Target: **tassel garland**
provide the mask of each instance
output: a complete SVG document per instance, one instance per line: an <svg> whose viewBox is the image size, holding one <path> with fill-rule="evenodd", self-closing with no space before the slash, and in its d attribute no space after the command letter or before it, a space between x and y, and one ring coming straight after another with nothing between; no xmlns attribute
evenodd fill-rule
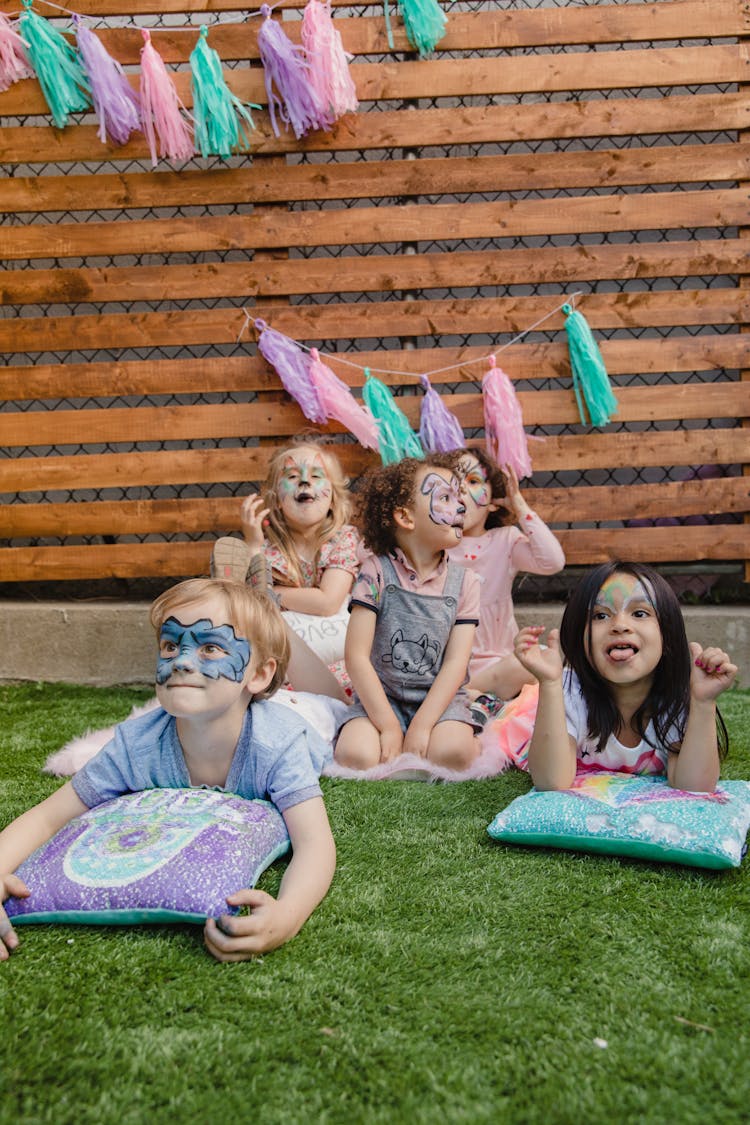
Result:
<svg viewBox="0 0 750 1125"><path fill-rule="evenodd" d="M420 57L430 54L445 33L447 19L437 0L399 0L399 12L403 20L407 37L412 46L418 50Z"/></svg>
<svg viewBox="0 0 750 1125"><path fill-rule="evenodd" d="M369 368L365 368L366 381L363 390L363 398L378 427L378 437L381 460L384 465L397 462L405 457L415 457L423 460L424 454L418 438L411 429L408 419L398 406L388 387L370 373Z"/></svg>
<svg viewBox="0 0 750 1125"><path fill-rule="evenodd" d="M264 19L258 34L258 46L264 69L264 77L272 128L276 136L280 135L277 120L277 114L285 125L291 124L297 139L312 131L330 128L336 118L311 83L308 63L305 58L303 48L292 43L278 22L271 19L271 8L264 3L260 8Z"/></svg>
<svg viewBox="0 0 750 1125"><path fill-rule="evenodd" d="M24 11L18 19L23 41L26 45L28 57L35 72L48 105L55 125L63 129L72 113L86 111L90 106L89 83L77 54L62 34L53 27L48 21L31 10L31 0L23 0Z"/></svg>
<svg viewBox="0 0 750 1125"><path fill-rule="evenodd" d="M153 46L148 29L142 29L144 44L141 53L140 97L142 109L143 130L148 141L153 166L157 165L157 134L160 145L160 155L172 161L185 161L192 158L194 151L191 126L180 111L190 116L180 100L173 82L161 57Z"/></svg>
<svg viewBox="0 0 750 1125"><path fill-rule="evenodd" d="M14 29L12 21L4 13L0 13L0 92L7 90L12 84L22 79L34 77L34 72L27 56L26 49L23 39Z"/></svg>
<svg viewBox="0 0 750 1125"><path fill-rule="evenodd" d="M196 145L203 157L213 154L228 158L235 149L247 150L250 143L243 124L253 131L255 127L250 110L233 94L226 83L218 53L209 46L207 41L208 27L202 25L197 43L190 56Z"/></svg>
<svg viewBox="0 0 750 1125"><path fill-rule="evenodd" d="M309 67L309 81L319 96L322 103L330 108L336 119L350 112L356 112L358 105L356 89L349 70L349 63L353 57L344 50L340 34L334 26L331 11L331 0L307 0L303 15L301 35Z"/></svg>
<svg viewBox="0 0 750 1125"><path fill-rule="evenodd" d="M584 400L593 426L602 427L608 424L612 414L616 413L618 406L600 351L585 317L568 303L561 307L566 317L565 325L573 379L573 385L581 422L585 425Z"/></svg>
<svg viewBox="0 0 750 1125"><path fill-rule="evenodd" d="M321 360L317 349L312 348L309 378L317 393L318 400L327 420L333 418L340 422L357 440L362 446L377 452L379 447L377 426L369 411L356 400L348 386Z"/></svg>
<svg viewBox="0 0 750 1125"><path fill-rule="evenodd" d="M141 128L139 100L119 62L108 53L98 36L85 25L79 15L74 14L73 19L76 29L77 45L90 85L93 103L99 122L98 137L105 144L108 137L118 144L126 143L132 132Z"/></svg>
<svg viewBox="0 0 750 1125"><path fill-rule="evenodd" d="M483 405L487 450L500 467L510 464L519 479L532 475L532 468L520 405L511 381L507 374L496 366L495 356L491 356L489 370L485 373L482 383Z"/></svg>
<svg viewBox="0 0 750 1125"><path fill-rule="evenodd" d="M432 388L429 379L425 374L419 377L425 394L421 404L419 438L424 449L431 452L449 452L464 447L464 436L462 428L458 420L452 412L448 410L439 394Z"/></svg>
<svg viewBox="0 0 750 1125"><path fill-rule="evenodd" d="M318 425L324 423L327 417L310 376L310 357L294 340L271 328L260 318L255 320L255 325L260 331L258 342L258 349L267 361L277 372L287 393L296 401L307 418Z"/></svg>

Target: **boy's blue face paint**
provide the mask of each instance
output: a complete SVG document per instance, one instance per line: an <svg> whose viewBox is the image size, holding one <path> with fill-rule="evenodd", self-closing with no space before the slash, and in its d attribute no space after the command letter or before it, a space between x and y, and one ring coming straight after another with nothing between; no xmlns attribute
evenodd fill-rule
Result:
<svg viewBox="0 0 750 1125"><path fill-rule="evenodd" d="M185 625L172 616L163 623L160 633L160 652L157 664L156 684L164 684L175 671L190 671L199 673L210 679L226 678L235 682L241 681L251 656L251 646L246 639L236 637L233 627L227 624L216 626L208 619L202 619L189 625Z"/></svg>

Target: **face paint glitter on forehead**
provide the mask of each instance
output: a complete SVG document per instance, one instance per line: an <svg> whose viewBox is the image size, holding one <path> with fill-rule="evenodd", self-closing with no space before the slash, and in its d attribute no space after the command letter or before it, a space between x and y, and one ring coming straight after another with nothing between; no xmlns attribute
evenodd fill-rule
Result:
<svg viewBox="0 0 750 1125"><path fill-rule="evenodd" d="M169 617L162 625L160 632L160 653L157 663L156 684L164 684L176 670L197 672L209 679L225 678L235 682L241 681L251 656L251 645L245 638L237 637L232 626L227 624L216 626L207 618L186 626L174 617Z"/></svg>
<svg viewBox="0 0 750 1125"><path fill-rule="evenodd" d="M597 596L595 604L609 610L626 609L634 603L645 603L654 608L655 604L654 592L648 582L627 573L617 572L603 584Z"/></svg>

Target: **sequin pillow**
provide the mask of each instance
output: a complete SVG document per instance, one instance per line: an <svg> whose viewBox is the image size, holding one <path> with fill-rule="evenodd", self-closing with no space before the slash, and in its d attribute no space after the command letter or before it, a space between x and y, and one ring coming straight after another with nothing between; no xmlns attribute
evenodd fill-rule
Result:
<svg viewBox="0 0 750 1125"><path fill-rule="evenodd" d="M739 867L746 850L746 837L750 823L750 784L744 781L722 781L713 794L701 794L672 789L662 777L601 772L579 775L570 789L556 792L531 791L516 799L494 818L487 830L493 839L513 843L629 856L708 868Z"/></svg>
<svg viewBox="0 0 750 1125"><path fill-rule="evenodd" d="M126 795L104 803L75 818L19 866L17 873L32 893L27 899L9 898L4 907L15 924L41 922L101 924L126 924L173 921L203 923L208 916L238 912L226 904L226 896L240 889L252 887L264 869L291 846L283 818L273 804L211 790L193 789L155 789Z"/></svg>

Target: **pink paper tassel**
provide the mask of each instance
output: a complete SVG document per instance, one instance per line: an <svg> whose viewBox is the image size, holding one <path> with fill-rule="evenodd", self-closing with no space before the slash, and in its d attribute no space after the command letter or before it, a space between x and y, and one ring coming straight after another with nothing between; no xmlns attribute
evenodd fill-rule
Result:
<svg viewBox="0 0 750 1125"><path fill-rule="evenodd" d="M285 389L298 404L307 418L317 424L321 424L327 420L327 416L319 400L316 388L310 377L310 357L294 340L271 328L261 319L256 319L255 325L260 331L258 342L258 349L270 365L274 367L282 382Z"/></svg>
<svg viewBox="0 0 750 1125"><path fill-rule="evenodd" d="M145 44L141 51L141 67L140 94L143 129L148 141L153 166L157 165L157 133L160 144L160 155L172 161L185 161L192 158L194 151L191 126L182 114L181 110L189 117L188 112L180 100L173 82L161 57L153 46L148 29L141 29Z"/></svg>
<svg viewBox="0 0 750 1125"><path fill-rule="evenodd" d="M132 132L141 128L139 99L129 82L120 63L108 53L98 36L83 23L79 15L74 14L73 19L76 29L78 51L90 83L93 103L99 122L98 136L103 143L109 138L118 144L126 143Z"/></svg>
<svg viewBox="0 0 750 1125"><path fill-rule="evenodd" d="M258 46L264 69L265 84L272 127L276 136L280 135L276 117L277 110L281 121L286 125L291 124L297 139L312 131L330 128L336 117L311 84L309 67L302 48L292 43L279 24L271 18L271 8L264 3L261 7L261 14L265 17L258 34Z"/></svg>
<svg viewBox="0 0 750 1125"><path fill-rule="evenodd" d="M531 476L532 470L520 405L511 381L507 374L496 366L495 357L490 355L490 367L484 376L482 385L485 431L488 452L501 467L508 464L513 468L518 478Z"/></svg>
<svg viewBox="0 0 750 1125"><path fill-rule="evenodd" d="M310 83L315 88L324 104L330 106L336 119L350 112L356 112L358 105L356 89L349 70L349 63L353 57L344 50L340 34L333 24L330 0L307 0L303 15L301 34L310 69Z"/></svg>
<svg viewBox="0 0 750 1125"><path fill-rule="evenodd" d="M4 14L0 12L0 92L7 90L12 84L22 79L34 77L34 71L27 56L23 39L14 29L13 22Z"/></svg>
<svg viewBox="0 0 750 1125"><path fill-rule="evenodd" d="M327 420L333 418L340 422L365 447L377 452L379 448L377 426L369 411L355 399L350 389L320 358L317 349L311 349L310 380L316 390L318 399Z"/></svg>
<svg viewBox="0 0 750 1125"><path fill-rule="evenodd" d="M461 448L465 445L463 430L457 418L448 410L439 394L432 388L429 379L426 375L421 375L420 380L425 393L420 409L420 420L419 437L423 447L431 452L449 452Z"/></svg>

